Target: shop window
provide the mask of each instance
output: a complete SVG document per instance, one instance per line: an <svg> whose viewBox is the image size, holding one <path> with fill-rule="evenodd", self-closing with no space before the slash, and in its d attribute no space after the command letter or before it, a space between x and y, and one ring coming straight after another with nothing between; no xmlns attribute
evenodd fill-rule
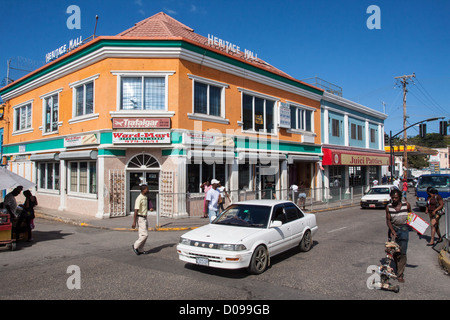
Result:
<svg viewBox="0 0 450 320"><path fill-rule="evenodd" d="M239 190L249 190L250 188L251 177L250 170L251 167L249 163L244 163L246 164L239 164L238 170L239 174Z"/></svg>
<svg viewBox="0 0 450 320"><path fill-rule="evenodd" d="M212 179L216 179L220 181L221 185L226 186L226 164L209 164L203 163L201 164L188 164L187 170L187 174L188 192L193 193L204 192L200 188L201 184Z"/></svg>
<svg viewBox="0 0 450 320"><path fill-rule="evenodd" d="M58 131L59 103L59 96L60 95L57 94L50 96L43 99L44 115L44 133L46 133Z"/></svg>
<svg viewBox="0 0 450 320"><path fill-rule="evenodd" d="M58 191L60 188L60 168L58 162L43 162L38 164L38 186L39 190L54 190Z"/></svg>
<svg viewBox="0 0 450 320"><path fill-rule="evenodd" d="M78 162L70 162L68 167L69 169L69 193L76 194L96 194L97 192L96 161L80 161Z"/></svg>
<svg viewBox="0 0 450 320"><path fill-rule="evenodd" d="M343 174L342 176L343 171L342 166L329 166L329 187L332 188L336 188L342 186L343 178Z"/></svg>
<svg viewBox="0 0 450 320"><path fill-rule="evenodd" d="M161 111L166 109L166 77L148 77L144 76L132 77L121 77L121 99L120 110L156 110Z"/></svg>
<svg viewBox="0 0 450 320"><path fill-rule="evenodd" d="M20 131L28 129L30 129L32 124L32 103L28 103L14 108L14 131Z"/></svg>
<svg viewBox="0 0 450 320"><path fill-rule="evenodd" d="M244 93L242 99L242 110L243 130L254 131L258 132L271 133L275 133L274 124L274 111L275 101L247 94Z"/></svg>
<svg viewBox="0 0 450 320"><path fill-rule="evenodd" d="M361 186L363 185L363 181L362 177L363 171L361 166L349 166L349 185L350 187Z"/></svg>

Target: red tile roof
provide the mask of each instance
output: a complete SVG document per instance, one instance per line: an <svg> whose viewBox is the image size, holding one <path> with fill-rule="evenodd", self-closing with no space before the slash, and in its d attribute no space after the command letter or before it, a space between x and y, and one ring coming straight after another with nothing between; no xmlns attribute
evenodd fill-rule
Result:
<svg viewBox="0 0 450 320"><path fill-rule="evenodd" d="M225 48L208 44L208 38L195 33L193 29L185 25L163 12L160 12L135 24L133 27L118 34L119 37L148 38L157 38L161 39L180 38L180 37L209 48L213 48L219 51L223 54L244 60L245 62L266 70L279 75L298 81L284 72L276 68L259 58L250 60L245 58L244 52L234 53L231 51L227 52Z"/></svg>

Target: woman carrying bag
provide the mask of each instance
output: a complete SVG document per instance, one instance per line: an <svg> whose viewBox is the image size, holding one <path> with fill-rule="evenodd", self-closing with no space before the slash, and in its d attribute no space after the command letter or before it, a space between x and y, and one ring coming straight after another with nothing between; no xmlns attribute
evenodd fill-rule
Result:
<svg viewBox="0 0 450 320"><path fill-rule="evenodd" d="M427 189L428 195L426 209L426 213L430 216L431 233L431 237L430 241L426 246L434 246L434 238L436 233L438 235L438 239L437 243L442 242L442 237L440 232L439 223L440 218L444 213L443 209L444 207L444 202L442 197L438 193L437 189L431 187Z"/></svg>

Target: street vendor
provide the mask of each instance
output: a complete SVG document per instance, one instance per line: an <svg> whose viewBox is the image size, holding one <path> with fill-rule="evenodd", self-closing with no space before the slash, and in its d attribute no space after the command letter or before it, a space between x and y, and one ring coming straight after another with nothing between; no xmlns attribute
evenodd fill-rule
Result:
<svg viewBox="0 0 450 320"><path fill-rule="evenodd" d="M4 203L5 207L11 218L12 222L16 217L15 213L18 206L17 204L16 197L22 192L23 188L22 186L18 186L5 196Z"/></svg>

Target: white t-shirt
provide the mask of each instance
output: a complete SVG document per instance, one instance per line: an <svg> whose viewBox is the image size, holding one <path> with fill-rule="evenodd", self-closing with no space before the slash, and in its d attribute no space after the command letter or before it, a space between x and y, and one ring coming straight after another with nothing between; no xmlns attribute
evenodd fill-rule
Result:
<svg viewBox="0 0 450 320"><path fill-rule="evenodd" d="M220 193L219 192L216 188L216 190L212 188L207 192L205 201L210 201L208 207L209 210L216 211L218 210L218 202Z"/></svg>

